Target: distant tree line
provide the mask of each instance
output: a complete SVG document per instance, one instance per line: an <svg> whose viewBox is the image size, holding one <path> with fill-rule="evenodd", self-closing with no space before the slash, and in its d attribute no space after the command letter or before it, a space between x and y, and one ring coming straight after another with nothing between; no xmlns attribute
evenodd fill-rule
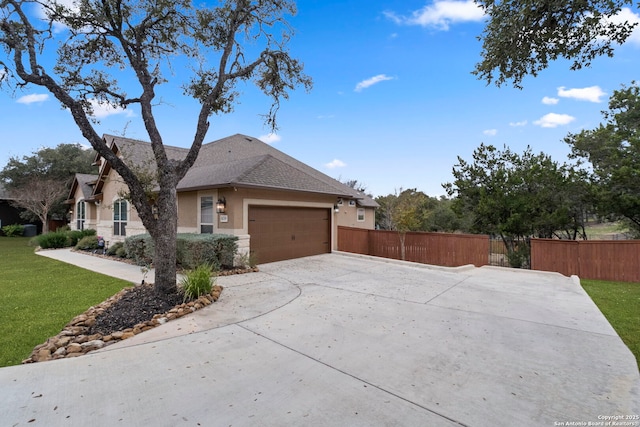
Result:
<svg viewBox="0 0 640 427"><path fill-rule="evenodd" d="M401 242L406 231L423 231L465 232L487 234L502 238L510 254L528 250L528 238L588 239L585 226L589 217L622 221L636 238L640 237L640 87L635 83L614 92L610 99L609 110L603 112L604 122L595 129L568 135L564 140L571 148L571 154L565 163L559 163L544 153L535 154L529 146L521 155L506 146L501 149L482 143L473 153L471 162L458 156L458 162L453 168L454 181L442 184L449 197L432 198L413 188L374 198L381 206L376 212L376 224L379 229L399 231Z"/></svg>
<svg viewBox="0 0 640 427"><path fill-rule="evenodd" d="M55 147L44 147L27 156L20 158L15 156L10 158L8 162L0 172L0 180L7 189L14 205L22 210L21 217L27 221L42 221L44 234L48 231L48 219L65 219L69 207L63 203L68 195L75 173L97 173L92 165L95 155L94 150L84 148L79 144L60 144Z"/></svg>

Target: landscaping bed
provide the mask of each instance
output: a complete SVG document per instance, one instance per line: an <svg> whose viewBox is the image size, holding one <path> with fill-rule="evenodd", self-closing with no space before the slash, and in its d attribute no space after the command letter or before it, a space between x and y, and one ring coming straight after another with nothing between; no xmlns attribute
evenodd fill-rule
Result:
<svg viewBox="0 0 640 427"><path fill-rule="evenodd" d="M126 288L99 304L90 308L70 321L61 332L35 347L28 358L21 363L32 363L79 356L131 337L175 319L194 312L218 300L223 288L218 285L213 285L210 292L187 302L183 292L164 294L156 293L153 284L143 282L140 285ZM217 277L258 271L257 267L230 268L215 273ZM134 264L132 260L102 253L98 251L84 251L80 250L83 254Z"/></svg>
<svg viewBox="0 0 640 427"><path fill-rule="evenodd" d="M100 304L90 308L70 321L60 333L34 348L30 356L21 363L31 363L79 356L131 337L188 314L192 313L217 301L223 288L218 285L214 285L211 292L189 302L183 302L183 297L180 293L161 295L155 292L153 285L147 283L124 289Z"/></svg>

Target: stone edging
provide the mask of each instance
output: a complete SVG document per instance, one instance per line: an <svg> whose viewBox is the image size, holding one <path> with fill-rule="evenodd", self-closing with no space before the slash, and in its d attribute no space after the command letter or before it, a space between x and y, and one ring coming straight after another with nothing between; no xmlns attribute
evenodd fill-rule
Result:
<svg viewBox="0 0 640 427"><path fill-rule="evenodd" d="M99 349L134 336L140 333L154 328L167 322L192 313L218 300L223 287L219 285L214 285L210 294L204 295L197 299L177 306L163 314L155 314L151 320L137 324L130 328L104 336L100 334L86 335L87 330L95 323L95 319L109 307L123 296L131 287L126 288L99 304L90 308L82 314L78 315L67 324L60 333L34 348L30 356L21 363L32 363L80 356L94 350Z"/></svg>

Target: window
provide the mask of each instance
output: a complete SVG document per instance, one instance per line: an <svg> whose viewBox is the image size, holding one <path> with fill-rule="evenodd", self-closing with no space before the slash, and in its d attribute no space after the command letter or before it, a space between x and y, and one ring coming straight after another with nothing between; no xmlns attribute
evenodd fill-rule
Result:
<svg viewBox="0 0 640 427"><path fill-rule="evenodd" d="M85 202L82 200L77 203L76 208L76 229L79 230L84 230L84 225L86 217L86 209Z"/></svg>
<svg viewBox="0 0 640 427"><path fill-rule="evenodd" d="M365 220L365 209L363 208L358 208L357 211L357 221L360 222L364 222Z"/></svg>
<svg viewBox="0 0 640 427"><path fill-rule="evenodd" d="M349 206L352 207L356 206L356 201L354 200L349 200Z"/></svg>
<svg viewBox="0 0 640 427"><path fill-rule="evenodd" d="M128 210L128 206L127 201L120 199L115 201L113 205L113 215L114 229L113 234L117 236L126 236L126 230Z"/></svg>
<svg viewBox="0 0 640 427"><path fill-rule="evenodd" d="M213 234L213 220L214 216L213 212L214 208L213 196L206 196L201 198L200 209L200 233L205 234Z"/></svg>

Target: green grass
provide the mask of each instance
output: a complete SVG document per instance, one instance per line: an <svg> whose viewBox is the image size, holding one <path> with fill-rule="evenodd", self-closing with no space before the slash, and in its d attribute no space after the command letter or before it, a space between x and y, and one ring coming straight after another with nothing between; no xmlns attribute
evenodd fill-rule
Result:
<svg viewBox="0 0 640 427"><path fill-rule="evenodd" d="M0 366L16 365L29 356L34 347L60 332L70 320L90 307L103 301L131 283L99 274L34 254L34 248L28 245L29 239L20 237L0 237Z"/></svg>
<svg viewBox="0 0 640 427"><path fill-rule="evenodd" d="M617 282L581 279L582 286L596 304L625 343L634 355L640 369L640 283Z"/></svg>
<svg viewBox="0 0 640 427"><path fill-rule="evenodd" d="M616 221L617 222L594 223L590 223L585 226L586 233L589 240L594 240L611 239L611 236L617 234L623 234L629 232L629 229L621 223Z"/></svg>

